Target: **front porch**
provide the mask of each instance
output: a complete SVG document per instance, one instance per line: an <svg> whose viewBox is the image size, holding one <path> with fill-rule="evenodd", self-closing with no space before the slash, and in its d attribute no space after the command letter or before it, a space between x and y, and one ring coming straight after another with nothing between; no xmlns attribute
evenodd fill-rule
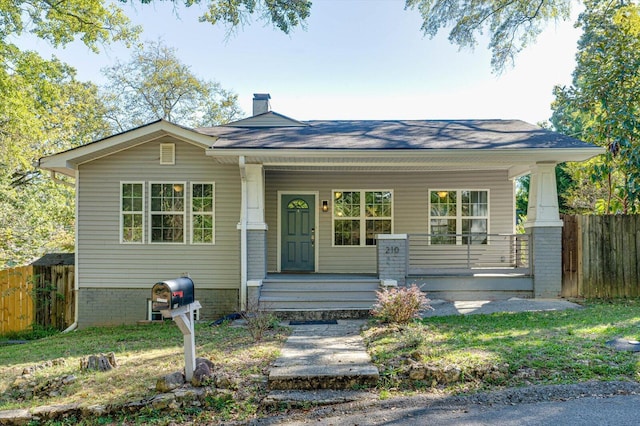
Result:
<svg viewBox="0 0 640 426"><path fill-rule="evenodd" d="M373 273L269 273L263 278L249 281L249 303L259 303L262 308L279 312L284 317L300 317L302 312L305 319L351 318L367 316L376 300L376 291L388 287L416 284L432 299L463 300L503 300L513 297L534 298L534 286L530 265L529 235L507 235L487 234L483 243L471 244L474 240L468 235L447 235L447 241L454 244L441 244L443 235L411 234L407 235L378 235L376 257L377 271Z"/></svg>

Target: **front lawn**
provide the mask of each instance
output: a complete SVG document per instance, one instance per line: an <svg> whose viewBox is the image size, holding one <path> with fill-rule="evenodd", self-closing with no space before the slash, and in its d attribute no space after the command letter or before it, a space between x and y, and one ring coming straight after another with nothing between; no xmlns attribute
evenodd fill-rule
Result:
<svg viewBox="0 0 640 426"><path fill-rule="evenodd" d="M155 388L156 380L167 374L184 370L183 337L177 326L169 321L164 323L87 329L52 336L22 344L3 346L0 350L0 410L57 404L80 403L85 406L96 404L108 406L141 400L157 394ZM268 331L260 342L255 342L245 327L227 326L211 327L205 324L195 324L196 356L210 359L215 365L217 375L223 376L229 390L229 398L211 400L211 406L192 410L191 417L204 421L248 418L256 413L261 398L266 392L266 377L268 366L279 354L280 347L288 335L288 328L279 328ZM114 352L119 367L106 372L80 371L80 359L87 355ZM22 380L23 369L37 367L27 380L36 385L34 395L21 395L13 384ZM51 395L46 384L69 375L75 376L75 380L62 388L59 395Z"/></svg>
<svg viewBox="0 0 640 426"><path fill-rule="evenodd" d="M375 364L379 367L382 378L380 384L384 392L391 390L419 390L457 392L537 384L575 383L591 380L639 380L640 366L638 353L615 351L604 343L616 338L640 340L640 300L627 300L612 302L591 302L576 310L437 317L427 318L405 326L373 325L364 332L366 342Z"/></svg>

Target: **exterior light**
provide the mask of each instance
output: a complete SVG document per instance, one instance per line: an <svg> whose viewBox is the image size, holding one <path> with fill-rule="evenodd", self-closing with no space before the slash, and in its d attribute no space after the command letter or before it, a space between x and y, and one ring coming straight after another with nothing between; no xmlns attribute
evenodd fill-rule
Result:
<svg viewBox="0 0 640 426"><path fill-rule="evenodd" d="M328 200L323 200L322 203L322 211L324 212L328 212Z"/></svg>

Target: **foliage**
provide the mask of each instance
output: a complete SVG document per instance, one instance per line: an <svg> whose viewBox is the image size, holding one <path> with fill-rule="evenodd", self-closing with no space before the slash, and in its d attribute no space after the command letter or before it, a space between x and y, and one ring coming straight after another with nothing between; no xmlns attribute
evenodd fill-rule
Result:
<svg viewBox="0 0 640 426"><path fill-rule="evenodd" d="M222 89L219 83L200 79L193 74L188 66L180 62L174 49L166 46L160 42L151 42L146 45L144 49L134 53L130 61L126 63L118 62L102 71L109 81L105 89L104 98L109 108L107 116L117 130L122 131L160 119L191 127L211 126L225 123L240 118L241 111L237 103L237 95Z"/></svg>
<svg viewBox="0 0 640 426"><path fill-rule="evenodd" d="M634 352L615 352L604 343L616 338L636 340L637 336L639 300L627 299L614 301L587 301L583 308L560 311L550 311L430 317L403 327L389 326L372 327L365 332L365 340L370 354L383 375L396 375L389 385L407 389L419 389L425 385L408 379L407 368L416 362L438 369L457 367L461 372L459 381L446 386L449 391L472 390L483 388L545 384L576 383L592 380L637 380L640 374L640 365ZM491 370L494 365L504 369L490 379L479 380L474 372Z"/></svg>
<svg viewBox="0 0 640 426"><path fill-rule="evenodd" d="M0 268L27 263L47 251L68 251L73 245L74 192L71 188L57 184L43 177L34 164L42 156L79 145L105 134L107 127L101 116L103 111L97 96L97 89L93 84L76 81L75 70L55 59L45 60L33 52L23 52L14 47L5 47L4 68L0 68L0 137L0 252Z"/></svg>
<svg viewBox="0 0 640 426"><path fill-rule="evenodd" d="M429 304L430 301L420 289L417 285L414 284L409 287L395 287L390 290L386 288L376 292L377 297L377 301L370 313L381 322L388 323L406 324L412 320L420 317L420 312L431 308Z"/></svg>
<svg viewBox="0 0 640 426"><path fill-rule="evenodd" d="M78 39L96 53L99 45L116 41L132 43L141 29L131 26L129 20L117 6L97 0L77 0L64 2L8 0L0 3L0 113L0 219L0 268L26 263L48 250L68 250L73 241L73 220L74 198L72 191L43 178L33 165L42 156L79 145L103 134L107 128L101 118L103 111L98 100L96 86L75 80L75 70L54 58L46 59L31 51L23 51L12 41L25 34L30 34L47 41L56 48Z"/></svg>
<svg viewBox="0 0 640 426"><path fill-rule="evenodd" d="M530 1L526 0L406 0L405 9L418 9L423 19L422 30L425 35L433 38L442 28L450 28L449 41L463 48L476 46L478 37L487 29L490 34L489 48L492 52L491 65L495 71L501 71L514 60L515 55L537 37L543 29L544 24L549 21L569 18L571 0Z"/></svg>
<svg viewBox="0 0 640 426"><path fill-rule="evenodd" d="M214 25L219 22L225 23L230 30L245 24L251 15L257 13L263 21L270 22L286 34L290 33L293 28L303 25L305 20L309 16L312 3L310 0L207 0L207 12L199 18L201 22L208 22ZM186 5L199 4L203 0L184 0ZM143 3L149 3L153 0L142 0Z"/></svg>
<svg viewBox="0 0 640 426"><path fill-rule="evenodd" d="M276 315L272 311L265 309L258 301L253 303L248 303L247 310L241 313L242 318L245 320L248 331L256 342L261 341L267 330L272 329L278 326L279 321Z"/></svg>
<svg viewBox="0 0 640 426"><path fill-rule="evenodd" d="M587 10L580 16L578 24L584 32L578 44L577 63L571 87L555 87L552 122L559 131L597 144L608 149L604 157L589 163L591 179L606 193L587 194L604 197L596 199L594 207L603 213L628 213L637 211L640 200L640 7L632 1L618 1L590 0L585 2Z"/></svg>

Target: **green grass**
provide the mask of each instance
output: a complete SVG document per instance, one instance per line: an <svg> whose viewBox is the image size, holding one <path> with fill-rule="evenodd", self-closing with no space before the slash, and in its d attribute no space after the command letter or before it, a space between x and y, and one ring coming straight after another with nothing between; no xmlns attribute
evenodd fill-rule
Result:
<svg viewBox="0 0 640 426"><path fill-rule="evenodd" d="M3 346L0 352L0 410L30 407L40 405L72 403L109 405L138 400L157 394L154 388L157 379L167 374L184 369L183 337L177 326L169 321L164 323L128 326L93 328L50 336L23 344ZM267 391L264 381L256 380L256 376L265 375L269 365L279 354L280 347L288 335L288 330L284 328L269 330L260 342L256 342L245 328L226 326L210 327L205 324L197 324L195 332L196 342L196 356L211 359L216 367L216 373L230 377L234 385L232 400L227 402L215 401L190 413L181 413L187 418L202 417L202 421L213 418L238 419L247 418L255 414L261 397ZM72 374L78 377L77 382L67 386L63 395L55 397L40 397L24 400L17 400L9 387L25 368L63 357L67 364L48 367L37 371L32 379L39 383L65 375ZM119 367L107 372L85 372L79 370L80 359L90 355L114 351ZM162 425L161 415L151 411L139 415L156 418Z"/></svg>
<svg viewBox="0 0 640 426"><path fill-rule="evenodd" d="M433 384L407 379L407 364L418 363L437 368L454 366L462 370L462 378L457 383L438 387L454 391L472 390L529 384L549 384L574 383L592 380L638 380L640 370L639 355L631 352L617 352L604 343L616 337L640 341L640 300L627 300L612 302L588 302L583 309L576 310L437 317L432 317L404 326L374 326L364 333L372 358L382 372L382 387L386 389L419 389ZM477 371L485 371L493 366L502 373L491 376L478 376Z"/></svg>

